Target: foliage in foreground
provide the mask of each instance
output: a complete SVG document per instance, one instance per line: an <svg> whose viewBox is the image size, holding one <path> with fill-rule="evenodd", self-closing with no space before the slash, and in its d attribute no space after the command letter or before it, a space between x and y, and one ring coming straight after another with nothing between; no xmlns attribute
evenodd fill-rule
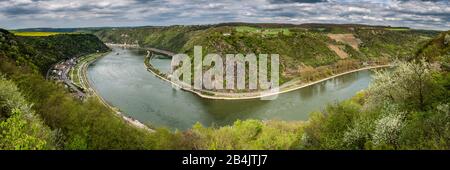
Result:
<svg viewBox="0 0 450 170"><path fill-rule="evenodd" d="M424 61L402 62L393 72L378 72L373 83L365 93L360 93L352 99L330 106L322 113L314 113L307 122L262 121L256 120L237 121L233 125L222 127L202 127L199 123L189 130L181 132L171 132L165 129L159 129L152 133L129 125L114 113L96 100L81 102L75 99L59 84L47 81L36 70L36 66L31 62L23 62L17 59L27 54L18 49L19 41L10 35L0 37L0 72L6 76L0 80L0 137L0 149L450 149L450 122L449 101L450 77L446 71ZM32 52L40 50L30 47Z"/></svg>
<svg viewBox="0 0 450 170"><path fill-rule="evenodd" d="M302 122L269 121L249 120L242 121L238 120L232 125L216 128L207 128L197 123L192 129L183 133L183 140L189 142L182 145L191 149L211 149L215 150L232 149L294 149L298 144L298 140L301 136L303 132L302 128L304 123Z"/></svg>
<svg viewBox="0 0 450 170"><path fill-rule="evenodd" d="M428 63L422 62L400 63L397 69L391 72L386 71L377 73L373 82L367 91L359 94L352 99L336 105L328 107L324 113L317 113L310 117L301 141L300 148L305 149L450 149L450 112L449 103L450 95L449 91L450 83L450 77L447 72L434 71Z"/></svg>
<svg viewBox="0 0 450 170"><path fill-rule="evenodd" d="M420 98L420 93L402 93L388 94L378 87L380 80L391 79L399 80L397 85L415 89L415 85L399 79L392 75L408 75L400 74L403 69L390 73L378 73L374 84L364 93L360 93L352 99L338 104L329 106L323 113L314 113L307 122L262 121L256 120L237 121L233 125L222 127L204 127L197 123L191 130L173 133L167 130L161 129L151 133L137 129L128 125L98 102L93 100L85 103L81 103L75 100L54 84L37 78L14 78L27 95L36 105L32 107L45 118L45 122L51 129L59 131L63 134L47 142L56 144L57 148L66 149L449 149L450 135L450 121L448 101L449 97L448 88L450 84L448 73L437 73L429 72L428 76L432 76L425 85L435 88L424 88L427 95L425 105L413 101ZM33 85L30 84L45 84L34 88L25 88ZM409 64L402 64L400 68L404 67L411 68ZM385 98L384 102L378 104L379 98ZM49 89L45 94L41 89Z"/></svg>
<svg viewBox="0 0 450 170"><path fill-rule="evenodd" d="M0 121L8 136L13 132L19 131L24 128L22 119L11 119L16 115L30 115L34 111L37 115L42 118L45 127L40 128L34 125L32 130L40 129L43 131L47 128L54 132L54 137L50 138L41 138L32 145L26 148L19 144L11 146L21 149L47 149L51 148L60 149L144 149L173 148L164 144L159 144L165 139L169 140L171 138L158 138L153 136L162 136L159 132L150 134L146 131L134 127L128 124L114 113L98 101L93 99L82 102L76 99L60 84L45 80L38 70L45 67L38 67L31 62L21 62L20 58L24 58L38 54L42 54L42 49L31 46L27 46L27 50L20 49L22 41L6 31L0 32L0 73L4 74L12 86L17 86L18 88L14 94L24 98L19 100L22 103L12 106L4 105L2 111L6 115ZM15 143L14 135L13 138L1 138L9 141L1 141L5 146L1 149L13 149L7 143ZM64 45L56 49L59 50L63 47L85 47L83 46L71 46L71 40L68 45ZM9 94L11 90L5 87L0 90L5 90L5 94ZM67 36L62 39L77 39L79 37ZM39 60L39 58L30 58L30 61ZM3 99L6 103L10 102L8 98ZM164 130L161 130L161 134L165 134ZM90 49L80 49L80 51L88 50ZM28 133L33 131L25 129ZM70 50L75 51L78 49L71 49ZM18 110L17 106L21 106ZM33 136L32 132L29 136ZM56 51L53 53L60 53Z"/></svg>
<svg viewBox="0 0 450 170"><path fill-rule="evenodd" d="M53 149L53 141L54 134L42 121L34 112L31 108L31 106L23 97L13 82L6 80L2 75L0 78L0 149L13 149L17 150L30 149Z"/></svg>

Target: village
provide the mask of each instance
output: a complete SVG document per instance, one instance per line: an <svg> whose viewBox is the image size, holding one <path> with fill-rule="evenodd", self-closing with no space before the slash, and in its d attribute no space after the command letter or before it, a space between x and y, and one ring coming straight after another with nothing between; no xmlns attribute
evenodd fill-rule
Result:
<svg viewBox="0 0 450 170"><path fill-rule="evenodd" d="M70 71L78 62L79 58L75 57L73 57L66 60L60 62L56 64L50 69L48 71L46 76L48 80L54 80L58 82L62 82L66 88L68 88L71 93L77 98L81 100L85 99L86 95L85 90L81 87L77 85L69 78L71 76L68 76Z"/></svg>

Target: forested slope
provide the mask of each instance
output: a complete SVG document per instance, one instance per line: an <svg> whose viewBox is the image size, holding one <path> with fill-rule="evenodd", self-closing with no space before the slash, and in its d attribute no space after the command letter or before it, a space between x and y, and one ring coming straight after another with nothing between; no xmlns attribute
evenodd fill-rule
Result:
<svg viewBox="0 0 450 170"><path fill-rule="evenodd" d="M203 46L203 54L210 53L218 53L222 55L239 53L244 54L250 53L261 54L280 54L280 77L282 83L294 78L300 78L305 81L309 81L319 79L353 69L360 68L369 63L376 65L383 65L398 58L403 59L414 56L417 46L424 43L439 32L435 31L414 30L408 28L359 25L313 24L294 25L290 24L260 24L238 23L226 23L214 25L185 26L151 27L119 28L109 28L94 30L89 30L99 37L103 41L109 43L117 43L138 44L142 47L153 47L181 53L186 53L193 56L193 46ZM309 72L317 72L313 75ZM346 67L346 70L339 70Z"/></svg>
<svg viewBox="0 0 450 170"><path fill-rule="evenodd" d="M155 141L148 138L150 134L143 130L131 126L94 98L82 102L74 98L61 84L45 80L40 71L44 71L47 66L65 57L59 54L80 55L84 53L95 52L99 47L106 49L103 44L93 35L59 35L55 37L42 37L30 40L17 37L5 30L0 30L0 72L2 77L1 82L2 86L0 103L2 107L1 124L0 129L6 137L2 138L1 149L123 149L140 149L156 147ZM33 118L33 111L39 118ZM51 46L55 44L62 45L58 47ZM33 125L23 121L32 121ZM22 140L16 139L28 136ZM37 55L44 55L41 57L34 57ZM83 37L89 39L78 39ZM89 43L90 39L95 41ZM39 44L29 44L35 42Z"/></svg>
<svg viewBox="0 0 450 170"><path fill-rule="evenodd" d="M1 34L2 34L0 47L6 55L14 59L18 62L28 63L30 65L34 65L42 73L46 72L51 66L53 64L64 59L68 59L73 57L77 57L88 54L98 52L105 52L110 49L105 45L96 37L90 34L60 34L49 36L15 36L4 30L0 30Z"/></svg>
<svg viewBox="0 0 450 170"><path fill-rule="evenodd" d="M21 40L5 30L0 30L0 37L0 95L0 149L450 149L450 76L445 68L449 60L430 60L430 58L442 58L447 55L448 44L444 40L449 34L443 33L430 41L426 42L416 49L417 53L409 62L401 61L392 72L378 72L369 89L344 102L330 105L325 110L313 114L307 122L269 120L267 121L253 120L237 121L232 125L221 127L204 127L198 123L190 130L172 132L162 128L152 133L129 125L98 101L93 99L82 102L72 97L60 84L45 80L37 67L31 62L35 60L18 60L30 58L29 51L40 51L39 47L27 50L20 48ZM429 54L426 59L422 59L420 51L437 51L443 52Z"/></svg>
<svg viewBox="0 0 450 170"><path fill-rule="evenodd" d="M416 48L417 54L413 56L407 61L401 61L393 71L386 71L378 72L369 88L352 99L329 107L321 113L316 113L311 116L304 131L300 148L309 149L446 149L450 149L450 78L448 67L449 44L445 42L445 37L450 36L448 30L422 45Z"/></svg>
<svg viewBox="0 0 450 170"><path fill-rule="evenodd" d="M242 145L236 146L225 143L218 143L216 147L209 146L209 140L214 138L205 137L207 132L197 131L205 134L200 136L191 131L179 132L173 132L163 128L157 128L152 132L132 126L126 122L114 112L106 107L95 98L91 98L83 102L73 98L63 86L55 82L45 80L37 67L33 65L33 60L18 61L17 58L25 58L29 51L36 51L40 52L40 48L24 50L20 48L21 40L5 30L1 30L0 37L0 75L4 78L0 78L0 104L1 108L0 123L0 149L137 149L181 149L248 148L287 149L293 147L299 134L301 125L296 122L286 123L277 122L273 123L265 123L255 120L236 122L232 131L223 131L228 134L241 139ZM289 137L291 140L285 140L283 136ZM207 129L216 131L213 127ZM199 124L196 131L201 129ZM259 144L253 146L253 142ZM279 139L275 140L276 135Z"/></svg>
<svg viewBox="0 0 450 170"><path fill-rule="evenodd" d="M204 45L205 51L224 52L265 52L272 47L283 55L283 59L294 65L311 65L316 66L327 63L321 60L320 55L332 62L340 59L327 48L326 44L342 45L351 58L362 61L385 57L393 61L397 59L398 65L393 71L382 71L377 73L371 86L351 99L337 104L329 105L324 111L313 113L308 121L292 126L292 131L284 131L283 135L273 135L273 146L269 147L271 141L259 140L270 130L264 129L264 125L257 121L238 122L232 126L217 128L207 128L197 125L192 129L186 132L189 138L198 139L189 144L194 148L208 148L223 149L236 148L241 149L252 148L329 149L450 149L450 77L448 73L448 32L439 33L402 28L370 27L325 27L319 31L316 25L308 26L308 32L294 26L289 26L289 32L279 32L274 35L269 34L242 32L231 26L226 25L192 31L174 36L150 35L161 38L137 39L140 45L149 46L155 45L160 41L171 42L173 36L190 37L181 39L185 44L180 49L180 45L171 46L171 43L159 47L187 53L193 45ZM120 30L100 31L109 36L122 35L113 42L120 43L129 39L137 30L141 31L139 37L146 37L144 34L147 27L135 30ZM346 34L351 34L360 41L357 49L350 45L354 45L345 39L331 40L329 34L339 35ZM297 49L302 52L303 58L297 58ZM285 123L280 123L280 129L288 129ZM238 134L244 138L236 138L233 134ZM236 132L244 129L245 133ZM231 35L224 36L228 31ZM253 31L253 28L244 28ZM105 41L111 40L103 37ZM319 58L311 56L319 55ZM151 28L157 30L161 28Z"/></svg>
<svg viewBox="0 0 450 170"><path fill-rule="evenodd" d="M415 59L416 58L425 58L429 61L433 62L438 61L442 61L443 64L446 64L445 66L447 70L450 69L450 65L448 65L450 61L450 31L446 31L438 35L437 37L430 41L426 43L420 48L417 50Z"/></svg>

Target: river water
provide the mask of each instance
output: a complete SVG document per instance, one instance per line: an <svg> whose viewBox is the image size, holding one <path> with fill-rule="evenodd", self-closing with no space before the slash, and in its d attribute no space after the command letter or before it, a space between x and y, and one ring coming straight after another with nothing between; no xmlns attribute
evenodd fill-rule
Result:
<svg viewBox="0 0 450 170"><path fill-rule="evenodd" d="M144 123L157 127L165 127L184 130L199 122L206 126L216 125L220 126L230 124L236 120L255 119L266 120L270 119L287 120L307 120L311 112L323 110L326 106L352 97L359 91L367 88L372 79L373 72L368 70L348 74L291 92L280 94L276 100L266 101L256 99L250 100L214 100L201 98L189 92L173 89L169 83L159 79L146 70L144 63L146 52L135 49L128 49L114 48L111 53L91 64L88 70L88 77L91 84L106 101L123 111L127 115ZM169 70L170 59L153 59L152 64L163 71Z"/></svg>

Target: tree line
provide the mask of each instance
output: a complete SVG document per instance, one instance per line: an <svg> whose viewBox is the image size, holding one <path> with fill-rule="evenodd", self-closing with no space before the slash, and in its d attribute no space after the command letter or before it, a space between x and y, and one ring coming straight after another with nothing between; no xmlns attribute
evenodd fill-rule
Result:
<svg viewBox="0 0 450 170"><path fill-rule="evenodd" d="M248 120L236 121L231 125L220 127L208 127L198 124L185 131L172 131L158 127L154 133L131 126L102 104L97 99L89 99L83 102L73 98L61 84L45 80L40 71L46 64L34 64L38 59L26 59L34 55L28 51L39 51L40 48L23 45L23 41L4 30L0 30L0 37L0 120L0 149L450 149L450 115L449 111L450 87L450 77L445 66L448 62L445 57L437 56L438 60L418 59L407 61L399 61L398 66L392 71L382 71L377 73L370 87L349 100L328 106L325 110L312 114L308 121L275 121ZM449 49L445 41L438 41L444 48ZM447 51L438 55L447 55ZM430 48L428 44L422 48ZM26 51L22 47L31 48ZM448 33L440 35L446 37Z"/></svg>

